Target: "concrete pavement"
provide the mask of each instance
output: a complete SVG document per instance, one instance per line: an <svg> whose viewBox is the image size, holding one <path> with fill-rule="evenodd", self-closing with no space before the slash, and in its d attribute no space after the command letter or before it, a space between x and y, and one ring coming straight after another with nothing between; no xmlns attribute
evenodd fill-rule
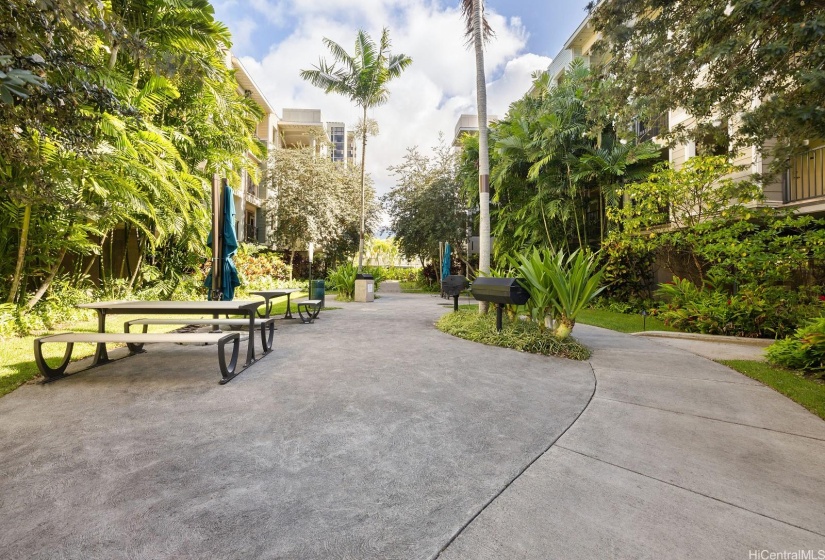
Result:
<svg viewBox="0 0 825 560"><path fill-rule="evenodd" d="M445 310L439 297L388 293L372 304L344 304L342 310L323 313L314 325L279 322L274 351L227 385L219 387L213 349L159 345L142 354L47 386L27 385L0 400L0 558L448 558L748 558L749 550L825 549L825 423L771 390L716 363L661 342L579 325L574 334L595 351L589 364L477 345L439 333L431 325Z"/></svg>
<svg viewBox="0 0 825 560"><path fill-rule="evenodd" d="M752 558L751 553L809 550L825 552L825 422L772 390L714 362L658 341L577 325L574 335L594 350L591 362L598 382L590 406L558 442L489 506L440 556L445 559L552 558Z"/></svg>

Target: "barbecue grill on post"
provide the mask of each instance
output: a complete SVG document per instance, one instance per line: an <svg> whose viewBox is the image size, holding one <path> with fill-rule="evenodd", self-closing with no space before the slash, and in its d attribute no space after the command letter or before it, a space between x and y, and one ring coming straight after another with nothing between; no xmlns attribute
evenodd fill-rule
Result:
<svg viewBox="0 0 825 560"><path fill-rule="evenodd" d="M471 292L474 298L479 301L487 301L496 305L496 327L499 332L502 328L502 313L505 305L523 305L529 300L530 296L529 292L521 285L519 279L513 278L498 278L480 277L475 280L472 285Z"/></svg>
<svg viewBox="0 0 825 560"><path fill-rule="evenodd" d="M454 297L454 311L458 311L458 302L460 293L468 287L469 283L465 277L461 275L447 275L442 282L442 292L449 297Z"/></svg>

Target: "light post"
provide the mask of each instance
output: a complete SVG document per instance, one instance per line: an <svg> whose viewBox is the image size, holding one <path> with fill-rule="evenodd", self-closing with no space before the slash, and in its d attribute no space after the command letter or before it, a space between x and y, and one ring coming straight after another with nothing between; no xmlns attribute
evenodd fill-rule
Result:
<svg viewBox="0 0 825 560"><path fill-rule="evenodd" d="M314 252L314 243L310 241L308 248L309 270L309 280L308 295L308 299L313 299L312 286L312 272Z"/></svg>

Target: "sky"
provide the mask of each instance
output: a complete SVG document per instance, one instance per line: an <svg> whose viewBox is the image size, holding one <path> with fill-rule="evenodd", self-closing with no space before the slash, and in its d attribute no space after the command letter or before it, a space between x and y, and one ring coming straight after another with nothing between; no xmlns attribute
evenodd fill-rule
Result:
<svg viewBox="0 0 825 560"><path fill-rule="evenodd" d="M299 78L299 71L317 65L320 58L332 59L322 40L327 36L352 54L357 29L364 29L377 41L384 27L389 28L393 54L404 53L413 59L412 65L398 78L389 83L390 102L367 113L379 123L379 135L368 139L365 169L373 178L379 196L389 191L396 182L386 167L400 163L407 149L415 146L425 153L439 142L439 131L451 143L458 115L476 112L475 69L474 52L465 46L464 26L457 0L213 0L217 19L228 25L233 37L233 50L280 117L284 108L320 108L323 121L342 121L353 128L362 114L346 97L326 93ZM510 103L523 96L530 87L532 72L545 69L584 18L587 0L486 0L486 15L496 35L484 51L488 94L488 114L504 116Z"/></svg>

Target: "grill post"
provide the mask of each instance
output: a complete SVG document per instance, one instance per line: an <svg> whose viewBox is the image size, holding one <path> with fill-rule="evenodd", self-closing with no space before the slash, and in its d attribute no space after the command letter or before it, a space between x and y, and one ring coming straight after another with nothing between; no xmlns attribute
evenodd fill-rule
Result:
<svg viewBox="0 0 825 560"><path fill-rule="evenodd" d="M502 319L504 304L497 303L496 306L496 328L499 333L502 329Z"/></svg>

